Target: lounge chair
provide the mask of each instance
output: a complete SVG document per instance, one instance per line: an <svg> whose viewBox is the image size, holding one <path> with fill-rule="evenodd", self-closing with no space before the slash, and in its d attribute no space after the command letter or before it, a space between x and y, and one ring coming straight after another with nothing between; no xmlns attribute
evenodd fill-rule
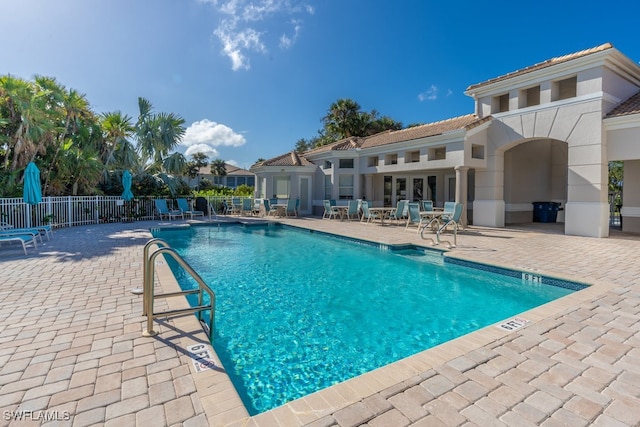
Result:
<svg viewBox="0 0 640 427"><path fill-rule="evenodd" d="M347 208L345 213L347 219L351 219L354 217L358 220L360 219L359 208L359 204L357 200L350 200L349 199Z"/></svg>
<svg viewBox="0 0 640 427"><path fill-rule="evenodd" d="M408 213L407 218L405 229L408 229L409 226L415 225L419 228L417 230L419 233L420 229L419 227L421 220L419 202L409 202L407 205L408 209Z"/></svg>
<svg viewBox="0 0 640 427"><path fill-rule="evenodd" d="M182 213L184 215L189 215L192 220L194 216L203 216L204 218L204 212L190 209L187 200L183 198L178 198L177 201L179 209Z"/></svg>
<svg viewBox="0 0 640 427"><path fill-rule="evenodd" d="M2 243L19 242L22 246L25 255L27 255L26 245L29 244L33 245L34 249L37 249L37 245L35 236L31 234L24 234L20 235L0 235L0 244Z"/></svg>
<svg viewBox="0 0 640 427"><path fill-rule="evenodd" d="M26 232L26 234L30 234L35 232L41 235L44 234L49 241L53 235L53 231L51 225L46 225L31 227L25 227L17 228L10 224L5 222L0 222L0 232L5 231L13 232L15 233ZM42 237L40 239L42 242Z"/></svg>
<svg viewBox="0 0 640 427"><path fill-rule="evenodd" d="M271 204L270 200L265 198L266 199L262 199L261 216L269 216L276 215L276 209L271 208Z"/></svg>
<svg viewBox="0 0 640 427"><path fill-rule="evenodd" d="M330 200L324 200L323 202L324 208L323 219L331 219L331 217L335 218L339 215L339 211L336 206L332 206L330 203Z"/></svg>
<svg viewBox="0 0 640 427"><path fill-rule="evenodd" d="M369 209L368 202L364 201L362 203L363 214L361 220L361 222L365 220L365 218L367 223L368 223L375 220L379 220L382 221L382 217L378 213L372 212Z"/></svg>
<svg viewBox="0 0 640 427"><path fill-rule="evenodd" d="M389 215L389 219L391 220L395 220L398 224L400 220L401 220L405 218L405 214L404 213L407 201L403 200L401 200L397 202L396 210Z"/></svg>
<svg viewBox="0 0 640 427"><path fill-rule="evenodd" d="M443 214L440 220L442 222L436 232L436 242L431 239L433 244L440 244L440 234L444 232L448 227L453 229L454 240L453 244L447 241L449 248L457 246L457 233L460 227L460 221L464 208L464 204L460 203L454 203L453 214L449 216ZM430 226L431 221L420 228L420 234L422 239L426 239L424 236L424 230ZM436 219L434 218L432 222Z"/></svg>
<svg viewBox="0 0 640 427"><path fill-rule="evenodd" d="M175 217L180 217L184 220L184 216L181 210L169 210L167 203L165 199L155 199L154 201L156 209L161 220L163 217L167 217L171 219Z"/></svg>
<svg viewBox="0 0 640 427"><path fill-rule="evenodd" d="M36 240L36 242L39 237L41 243L43 243L42 235L41 235L40 231L35 228L22 228L18 229L10 229L0 230L0 237L7 237L26 236L30 236Z"/></svg>

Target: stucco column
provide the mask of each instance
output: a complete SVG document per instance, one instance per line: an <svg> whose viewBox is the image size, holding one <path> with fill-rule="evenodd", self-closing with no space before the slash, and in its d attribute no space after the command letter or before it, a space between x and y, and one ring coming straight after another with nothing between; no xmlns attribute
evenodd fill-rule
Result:
<svg viewBox="0 0 640 427"><path fill-rule="evenodd" d="M364 175L365 183L365 194L363 195L367 201L372 202L374 199L374 197L373 174L366 174Z"/></svg>
<svg viewBox="0 0 640 427"><path fill-rule="evenodd" d="M469 167L463 166L455 166L456 178L455 202L464 204L464 207L460 221L461 225L466 228L467 224L467 215L468 183L468 173Z"/></svg>
<svg viewBox="0 0 640 427"><path fill-rule="evenodd" d="M504 227L505 222L504 181L504 156L502 152L488 153L487 160L487 168L483 170L476 168L475 175L475 198L473 204L473 215L474 225L493 227Z"/></svg>

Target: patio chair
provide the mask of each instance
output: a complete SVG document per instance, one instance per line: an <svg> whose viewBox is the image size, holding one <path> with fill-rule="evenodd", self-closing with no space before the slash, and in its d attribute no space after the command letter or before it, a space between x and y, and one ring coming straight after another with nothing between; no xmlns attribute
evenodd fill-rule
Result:
<svg viewBox="0 0 640 427"><path fill-rule="evenodd" d="M262 199L255 199L254 202L252 211L252 215L259 216L261 212L262 203Z"/></svg>
<svg viewBox="0 0 640 427"><path fill-rule="evenodd" d="M289 216L291 215L297 217L296 204L296 199L288 199L286 208L285 212L285 216Z"/></svg>
<svg viewBox="0 0 640 427"><path fill-rule="evenodd" d="M167 205L167 201L164 199L154 199L155 206L159 216L160 216L161 221L163 217L167 217L171 219L175 217L180 217L184 220L184 216L181 210L170 210Z"/></svg>
<svg viewBox="0 0 640 427"><path fill-rule="evenodd" d="M276 209L271 208L271 204L270 200L265 198L266 199L262 199L261 216L275 216L277 212L276 213Z"/></svg>
<svg viewBox="0 0 640 427"><path fill-rule="evenodd" d="M338 209L330 204L330 200L324 200L323 202L324 208L323 219L331 219L331 217L336 218L339 214L339 213Z"/></svg>
<svg viewBox="0 0 640 427"><path fill-rule="evenodd" d="M453 215L456 203L454 202L445 202L443 216L449 216Z"/></svg>
<svg viewBox="0 0 640 427"><path fill-rule="evenodd" d="M194 216L200 216L204 217L204 212L190 209L187 200L183 198L178 198L177 201L179 209L182 213L184 215L188 214L192 220Z"/></svg>
<svg viewBox="0 0 640 427"><path fill-rule="evenodd" d="M457 246L457 233L460 227L460 221L464 208L464 204L460 203L454 203L453 214L449 216L444 215L440 218L441 223L435 234L436 234L436 239L435 243L431 238L433 244L440 244L440 234L444 232L449 227L453 228L454 241L453 244L447 241L449 248ZM431 223L431 221L423 226L420 230L420 234L422 239L426 239L423 234L425 229L428 228Z"/></svg>
<svg viewBox="0 0 640 427"><path fill-rule="evenodd" d="M409 226L415 225L418 227L417 231L420 231L419 225L421 221L420 210L418 202L408 202L407 205L408 211L406 224L405 229L408 229Z"/></svg>
<svg viewBox="0 0 640 427"><path fill-rule="evenodd" d="M423 200L422 203L422 210L425 211L429 212L433 211L433 201L431 200Z"/></svg>
<svg viewBox="0 0 640 427"><path fill-rule="evenodd" d="M296 198L295 203L295 209L296 217L298 216L300 205L300 199L298 198Z"/></svg>
<svg viewBox="0 0 640 427"><path fill-rule="evenodd" d="M240 214L243 215L251 216L253 212L252 200L247 198L243 198L240 206Z"/></svg>
<svg viewBox="0 0 640 427"><path fill-rule="evenodd" d="M37 249L36 237L31 234L23 234L21 235L0 235L0 244L2 243L19 242L22 246L25 255L27 255L26 245L29 244L33 245L34 249Z"/></svg>
<svg viewBox="0 0 640 427"><path fill-rule="evenodd" d="M401 200L397 202L396 210L389 215L389 219L391 220L395 220L397 224L401 220L405 218L405 214L404 213L407 202L408 201L402 200Z"/></svg>
<svg viewBox="0 0 640 427"><path fill-rule="evenodd" d="M366 219L367 224L377 219L378 220L382 221L382 217L379 213L371 212L369 209L368 202L364 201L362 203L363 214L361 220L361 222L365 220Z"/></svg>
<svg viewBox="0 0 640 427"><path fill-rule="evenodd" d="M350 200L349 199L347 208L345 213L347 219L352 219L354 216L356 220L360 219L359 209L358 206L359 205L357 200Z"/></svg>

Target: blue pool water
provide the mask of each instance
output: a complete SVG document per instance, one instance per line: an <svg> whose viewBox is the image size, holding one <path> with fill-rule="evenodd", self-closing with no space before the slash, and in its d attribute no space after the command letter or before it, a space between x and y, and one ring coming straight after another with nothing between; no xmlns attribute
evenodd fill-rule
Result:
<svg viewBox="0 0 640 427"><path fill-rule="evenodd" d="M154 237L165 239L197 271L216 294L216 333L212 342L249 412L253 415L429 348L573 292L562 287L526 282L521 279L444 262L439 252L418 249L388 250L372 245L291 228L271 225L258 227L230 226L209 226L153 231ZM195 282L180 269L173 268L182 288L196 287Z"/></svg>

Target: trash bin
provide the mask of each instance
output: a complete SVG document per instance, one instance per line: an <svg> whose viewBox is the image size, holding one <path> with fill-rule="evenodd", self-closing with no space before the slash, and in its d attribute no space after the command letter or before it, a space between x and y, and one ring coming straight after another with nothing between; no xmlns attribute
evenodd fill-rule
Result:
<svg viewBox="0 0 640 427"><path fill-rule="evenodd" d="M554 202L533 202L533 222L550 223L555 223L557 219L557 213L560 209L560 203Z"/></svg>
<svg viewBox="0 0 640 427"><path fill-rule="evenodd" d="M197 197L195 201L195 210L204 212L204 215L208 215L208 203L206 198L202 197Z"/></svg>

